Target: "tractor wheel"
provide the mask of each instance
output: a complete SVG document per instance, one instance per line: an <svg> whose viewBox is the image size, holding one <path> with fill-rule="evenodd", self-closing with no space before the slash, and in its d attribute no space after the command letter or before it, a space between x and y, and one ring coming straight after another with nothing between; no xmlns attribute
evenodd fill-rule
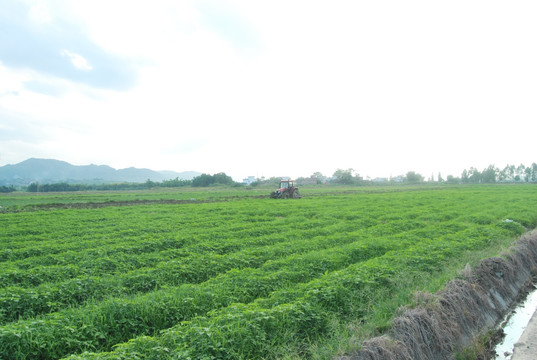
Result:
<svg viewBox="0 0 537 360"><path fill-rule="evenodd" d="M300 194L299 194L298 190L295 190L293 193L292 197L295 199L296 199L300 198Z"/></svg>
<svg viewBox="0 0 537 360"><path fill-rule="evenodd" d="M286 192L282 194L280 198L283 199L287 199L289 198L289 194L290 193Z"/></svg>

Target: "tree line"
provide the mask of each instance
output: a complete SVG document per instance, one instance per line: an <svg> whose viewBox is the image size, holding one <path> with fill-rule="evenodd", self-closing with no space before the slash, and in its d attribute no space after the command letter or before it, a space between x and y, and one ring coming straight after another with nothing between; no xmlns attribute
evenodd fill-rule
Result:
<svg viewBox="0 0 537 360"><path fill-rule="evenodd" d="M464 170L459 178L450 174L444 179L440 172L436 177L432 175L426 180L424 176L414 171L409 171L405 174L400 175L387 178L378 178L374 179L364 178L353 169L337 169L331 177L326 176L319 172L314 173L308 177L300 177L296 179L297 184L301 185L308 184L330 184L353 185L384 184L397 184L401 183L414 184L426 182L431 183L461 184L509 182L537 182L537 164L533 163L529 166L521 165L508 165L501 169L493 165L490 165L481 171L474 167ZM280 178L273 177L268 179L262 178L251 184L254 186L262 184L270 184L275 185L279 183Z"/></svg>
<svg viewBox="0 0 537 360"><path fill-rule="evenodd" d="M517 166L513 165L508 165L501 169L491 165L480 172L477 168L472 167L468 170L464 170L461 176L461 182L466 183L484 183L507 182L537 182L537 163L533 163L529 166L525 166L523 163Z"/></svg>
<svg viewBox="0 0 537 360"><path fill-rule="evenodd" d="M36 182L31 183L26 189L27 192L58 192L81 191L89 191L96 190L100 191L113 190L135 190L148 189L162 187L183 187L187 186L198 187L205 187L218 185L239 186L239 183L234 182L232 178L224 173L218 173L213 175L206 174L202 174L190 180L185 180L177 178L169 180L165 180L160 182L151 181L150 179L143 183L125 183L95 184L73 184L65 182L46 184L40 184ZM11 187L12 191L15 191L15 188Z"/></svg>
<svg viewBox="0 0 537 360"><path fill-rule="evenodd" d="M432 175L426 180L424 176L414 171L409 171L405 174L389 178L365 179L353 169L337 169L330 178L319 172L315 172L308 177L300 177L296 179L298 185L312 184L335 184L346 185L391 184L404 183L413 184L427 182L455 184L459 183L468 184L508 182L537 182L537 164L533 162L530 166L520 165L508 165L501 169L491 164L481 171L474 167L464 170L459 178L448 174L445 180L439 172L436 178ZM212 175L204 173L190 180L185 180L177 178L159 182L155 182L148 179L145 183L121 183L99 184L73 184L65 182L49 184L32 183L25 189L29 192L53 192L105 190L135 190L162 187L182 187L186 186L199 187L205 187L222 185L229 186L241 186L242 184L236 182L229 176L222 172ZM280 182L281 177L272 177L267 179L263 177L256 180L251 186L267 185L276 186ZM16 190L13 186L0 186L0 193L12 192Z"/></svg>

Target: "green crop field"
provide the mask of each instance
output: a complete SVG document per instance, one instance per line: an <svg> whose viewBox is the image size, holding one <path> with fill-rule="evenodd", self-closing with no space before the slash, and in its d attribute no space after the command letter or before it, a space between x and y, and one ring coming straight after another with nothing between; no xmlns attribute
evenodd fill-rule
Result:
<svg viewBox="0 0 537 360"><path fill-rule="evenodd" d="M14 193L0 196L0 359L268 359L331 358L359 344L359 340L385 332L399 307L411 304L415 291L437 291L465 266L485 257L496 256L524 231L537 227L537 187L533 185L494 185L486 186L386 187L339 188L321 187L301 190L305 198L297 200L268 200L268 191L220 188L143 191L28 194Z"/></svg>

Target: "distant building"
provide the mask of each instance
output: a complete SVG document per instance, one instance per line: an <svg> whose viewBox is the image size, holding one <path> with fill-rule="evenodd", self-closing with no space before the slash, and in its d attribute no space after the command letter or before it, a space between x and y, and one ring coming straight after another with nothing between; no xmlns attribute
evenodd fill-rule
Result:
<svg viewBox="0 0 537 360"><path fill-rule="evenodd" d="M254 182L256 181L255 176L248 176L247 178L243 179L242 184L246 185L250 185Z"/></svg>

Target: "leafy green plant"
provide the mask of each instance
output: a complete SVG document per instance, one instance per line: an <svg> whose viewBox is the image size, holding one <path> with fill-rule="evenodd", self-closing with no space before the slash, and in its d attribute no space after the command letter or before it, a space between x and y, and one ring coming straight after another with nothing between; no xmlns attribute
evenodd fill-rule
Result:
<svg viewBox="0 0 537 360"><path fill-rule="evenodd" d="M298 202L277 202L259 198L243 190L213 189L144 191L128 193L20 195L10 198L10 207L23 211L3 213L0 219L0 357L19 359L52 359L72 355L71 359L194 358L280 358L287 351L294 351L297 358L313 356L311 348L330 338L335 321L341 330L348 321L381 331L386 328L397 307L405 304L410 294L428 281L437 285L446 277L445 270L457 265L471 253L477 256L537 225L536 192L533 186L464 186L425 188L337 188L329 192L317 187ZM195 198L202 200L172 203L165 201Z"/></svg>

